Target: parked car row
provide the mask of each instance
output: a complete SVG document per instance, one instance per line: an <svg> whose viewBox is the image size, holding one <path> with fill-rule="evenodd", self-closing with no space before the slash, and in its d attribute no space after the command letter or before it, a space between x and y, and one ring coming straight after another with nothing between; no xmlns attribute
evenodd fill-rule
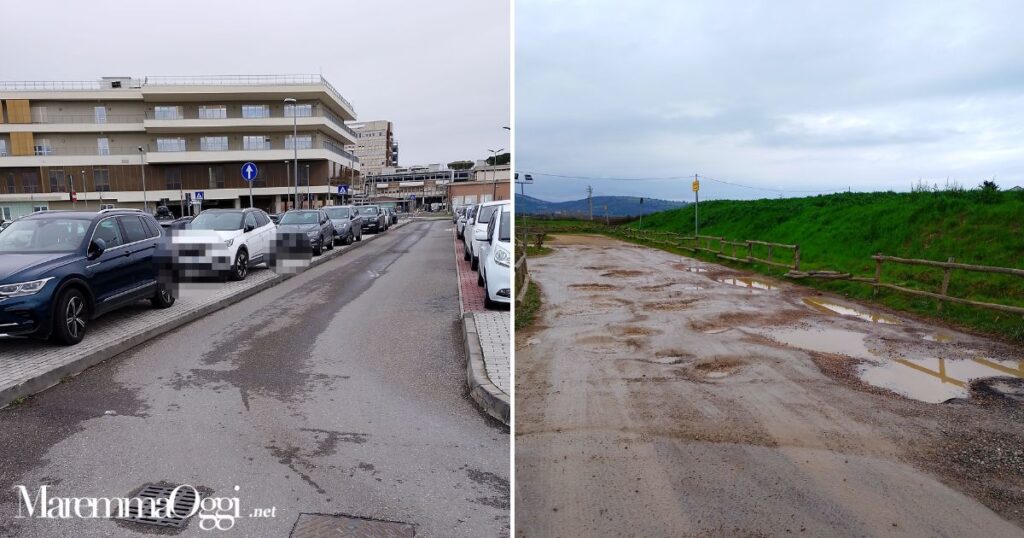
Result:
<svg viewBox="0 0 1024 538"><path fill-rule="evenodd" d="M457 225L456 230L464 245L464 259L471 262L471 268L478 272L478 285L483 286L485 291L485 307L492 308L509 304L511 299L511 267L512 252L510 243L511 231L511 202L504 200L466 206L456 221Z"/></svg>
<svg viewBox="0 0 1024 538"><path fill-rule="evenodd" d="M191 220L160 212L160 220L138 209L105 209L98 212L72 211L42 211L6 223L0 234L0 336L24 336L52 340L65 345L79 344L94 318L147 298L157 308L169 308L175 303L175 283L202 277L215 277L221 280L244 280L252 267L263 263L273 267L281 245L310 250L305 254L316 256L339 245L362 240L364 232L381 233L397 222L397 216L391 209L375 206L332 206L321 209L293 210L281 214L277 225L266 212L255 208L205 210Z"/></svg>

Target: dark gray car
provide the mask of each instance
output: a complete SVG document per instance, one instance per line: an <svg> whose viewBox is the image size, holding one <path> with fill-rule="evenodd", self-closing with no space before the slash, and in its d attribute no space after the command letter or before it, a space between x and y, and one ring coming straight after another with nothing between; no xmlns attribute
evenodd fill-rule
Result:
<svg viewBox="0 0 1024 538"><path fill-rule="evenodd" d="M375 205L365 205L356 207L362 219L362 232L380 233L386 230L386 224L384 214L380 207Z"/></svg>
<svg viewBox="0 0 1024 538"><path fill-rule="evenodd" d="M354 241L362 241L362 224L363 220L354 207L349 205L341 206L330 206L323 209L331 220L334 226L334 242L346 245L350 244Z"/></svg>
<svg viewBox="0 0 1024 538"><path fill-rule="evenodd" d="M323 210L290 210L283 214L277 228L278 234L304 234L311 243L313 256L321 255L325 247L329 250L334 249L334 225Z"/></svg>

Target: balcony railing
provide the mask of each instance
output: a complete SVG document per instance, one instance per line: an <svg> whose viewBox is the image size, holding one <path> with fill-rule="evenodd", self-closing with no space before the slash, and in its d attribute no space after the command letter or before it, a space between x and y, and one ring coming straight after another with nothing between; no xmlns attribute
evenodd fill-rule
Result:
<svg viewBox="0 0 1024 538"><path fill-rule="evenodd" d="M199 85L216 86L229 86L276 85L302 85L321 84L325 86L333 96L351 110L353 109L352 104L339 93L321 74L299 74L297 75L223 75L201 76L152 76L144 78L143 85L162 86L195 86Z"/></svg>
<svg viewBox="0 0 1024 538"><path fill-rule="evenodd" d="M36 156L112 156L139 155L138 146L111 146L103 151L93 144L92 146L63 146L57 147L41 146L37 146L32 155L25 155L29 157ZM12 157L20 157L17 155L9 155Z"/></svg>
<svg viewBox="0 0 1024 538"><path fill-rule="evenodd" d="M107 114L104 121L92 114L47 114L46 117L40 117L32 118L32 124L97 124L142 123L145 117L145 114Z"/></svg>
<svg viewBox="0 0 1024 538"><path fill-rule="evenodd" d="M168 116L160 117L153 111L147 111L145 114L145 119L154 120L165 120L169 121L184 120L229 121L235 121L241 119L253 119L286 118L291 119L293 116L288 112L289 108L285 108L282 112L278 113L272 112L265 116L248 117L239 115L226 115L223 117L200 117L197 112L175 116ZM340 129L349 134L355 139L357 136L356 132L351 128L338 116L325 107L319 106L315 106L309 114L304 114L301 112L295 115L299 118L310 117L324 117L338 125Z"/></svg>
<svg viewBox="0 0 1024 538"><path fill-rule="evenodd" d="M343 149L343 147L329 140L322 140L322 147L326 149L349 159L353 161L358 161L358 159L351 153Z"/></svg>

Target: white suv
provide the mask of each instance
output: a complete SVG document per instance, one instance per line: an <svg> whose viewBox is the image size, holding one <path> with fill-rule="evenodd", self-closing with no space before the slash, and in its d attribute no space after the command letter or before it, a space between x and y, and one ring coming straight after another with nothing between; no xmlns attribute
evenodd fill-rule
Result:
<svg viewBox="0 0 1024 538"><path fill-rule="evenodd" d="M276 226L262 210L251 208L241 209L215 209L205 210L189 223L188 229L178 231L173 239L178 264L185 272L185 276L206 276L210 275L233 280L242 280L247 276L249 268L260 263L266 263L269 258L271 245L276 235Z"/></svg>
<svg viewBox="0 0 1024 538"><path fill-rule="evenodd" d="M479 205L471 226L468 222L464 234L464 238L467 248L468 260L472 262L471 267L475 270L478 268L480 256L480 244L487 241L487 227L492 217L497 214L502 205L510 205L510 200L499 201L487 202Z"/></svg>
<svg viewBox="0 0 1024 538"><path fill-rule="evenodd" d="M486 231L488 239L481 244L481 251L478 276L478 285L485 287L485 307L494 308L501 304L509 304L511 299L511 267L512 260L511 237L511 223L512 217L511 206L504 205L493 215Z"/></svg>

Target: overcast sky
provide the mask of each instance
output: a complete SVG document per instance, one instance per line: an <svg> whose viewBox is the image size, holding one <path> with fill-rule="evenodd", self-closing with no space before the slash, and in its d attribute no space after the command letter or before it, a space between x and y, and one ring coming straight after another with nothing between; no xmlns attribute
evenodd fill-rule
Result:
<svg viewBox="0 0 1024 538"><path fill-rule="evenodd" d="M356 109L359 120L393 120L402 165L486 158L488 148L507 147L510 110L510 9L509 0L432 0L428 2L383 0L307 1L241 1L192 0L158 3L143 1L67 1L35 0L16 9L10 6L0 38L0 48L6 52L0 62L0 80L92 80L111 75L275 74L322 73Z"/></svg>
<svg viewBox="0 0 1024 538"><path fill-rule="evenodd" d="M699 175L781 191L842 190L908 190L918 178L943 185L948 177L970 187L993 175L1003 188L1024 183L1024 2L1014 0L977 2L894 1L693 1L517 0L516 5L516 72L517 170L535 172L528 194L554 200L582 198L589 183L597 194L628 194L692 200L690 180L608 181L551 178L536 172L582 176L642 178ZM701 198L794 196L799 193L746 189L704 181Z"/></svg>

